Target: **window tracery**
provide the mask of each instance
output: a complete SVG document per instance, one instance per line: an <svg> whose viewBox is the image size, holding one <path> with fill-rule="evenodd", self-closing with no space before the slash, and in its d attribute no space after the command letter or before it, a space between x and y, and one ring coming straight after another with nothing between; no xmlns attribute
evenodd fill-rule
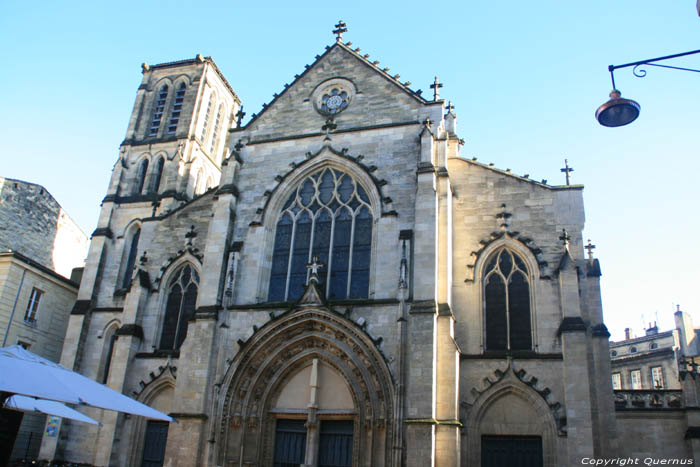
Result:
<svg viewBox="0 0 700 467"><path fill-rule="evenodd" d="M164 165L164 158L160 157L157 162L155 168L153 176L153 182L151 188L151 192L156 193L159 191Z"/></svg>
<svg viewBox="0 0 700 467"><path fill-rule="evenodd" d="M486 337L486 350L530 350L532 346L531 315L530 310L530 287L527 269L523 260L516 254L503 247L493 255L487 264L484 274L484 301Z"/></svg>
<svg viewBox="0 0 700 467"><path fill-rule="evenodd" d="M188 322L194 313L197 297L199 280L199 276L196 270L190 265L186 264L177 271L171 280L169 285L160 343L160 349L167 350L178 350L186 338Z"/></svg>
<svg viewBox="0 0 700 467"><path fill-rule="evenodd" d="M326 296L331 299L364 298L368 297L373 216L368 195L362 186L346 173L334 168L325 168L306 177L290 195L283 206L276 228L268 301L293 301L300 297L307 279L307 265L315 255L325 266L319 276L321 287L325 288Z"/></svg>

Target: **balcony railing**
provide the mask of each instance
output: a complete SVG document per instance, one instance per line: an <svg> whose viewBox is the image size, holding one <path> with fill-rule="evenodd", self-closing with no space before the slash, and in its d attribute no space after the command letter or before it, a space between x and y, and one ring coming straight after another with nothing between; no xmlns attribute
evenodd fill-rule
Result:
<svg viewBox="0 0 700 467"><path fill-rule="evenodd" d="M683 399L681 390L614 390L614 400L616 410L635 409L676 409L684 407Z"/></svg>

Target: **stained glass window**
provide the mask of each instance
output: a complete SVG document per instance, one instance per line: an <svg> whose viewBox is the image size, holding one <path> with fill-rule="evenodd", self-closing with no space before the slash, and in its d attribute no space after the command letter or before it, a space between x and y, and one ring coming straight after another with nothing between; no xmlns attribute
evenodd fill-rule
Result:
<svg viewBox="0 0 700 467"><path fill-rule="evenodd" d="M484 296L486 339L486 350L528 350L532 348L531 320L530 313L530 287L528 279L527 269L521 258L506 249L501 249L492 256L487 265L484 276Z"/></svg>
<svg viewBox="0 0 700 467"><path fill-rule="evenodd" d="M189 265L185 265L176 273L171 281L169 286L162 332L160 342L160 348L166 350L178 350L186 338L188 321L193 316L197 297L199 278L198 273Z"/></svg>
<svg viewBox="0 0 700 467"><path fill-rule="evenodd" d="M154 107L153 115L150 126L148 136L157 136L164 110L168 92L168 87L169 86L165 85L161 87L156 99Z"/></svg>
<svg viewBox="0 0 700 467"><path fill-rule="evenodd" d="M273 254L268 301L294 301L300 297L308 276L307 265L315 255L324 266L319 273L320 283L329 299L368 298L373 215L365 189L347 174L337 169L325 168L304 179L285 202L277 224Z"/></svg>

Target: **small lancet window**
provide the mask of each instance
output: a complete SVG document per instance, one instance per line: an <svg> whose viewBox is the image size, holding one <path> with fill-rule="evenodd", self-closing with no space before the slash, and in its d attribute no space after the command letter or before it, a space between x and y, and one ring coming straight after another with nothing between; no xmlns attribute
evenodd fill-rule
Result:
<svg viewBox="0 0 700 467"><path fill-rule="evenodd" d="M148 137L157 136L160 126L163 114L168 93L168 85L163 85L160 89L155 102L153 114L150 127Z"/></svg>
<svg viewBox="0 0 700 467"><path fill-rule="evenodd" d="M147 170L149 164L148 159L144 158L139 165L138 169L137 178L135 186L135 194L137 195L141 194L145 183Z"/></svg>
<svg viewBox="0 0 700 467"><path fill-rule="evenodd" d="M176 272L167 289L168 293L161 337L160 342L160 349L167 350L178 350L186 338L187 332L188 321L194 314L198 291L199 277L197 272L191 265L187 264Z"/></svg>
<svg viewBox="0 0 700 467"><path fill-rule="evenodd" d="M181 83L176 92L174 101L168 126L167 134L170 135L175 134L180 117L186 89L186 85L183 83Z"/></svg>
<svg viewBox="0 0 700 467"><path fill-rule="evenodd" d="M210 153L213 154L215 150L218 143L219 134L222 121L224 108L223 104L221 104L218 109L213 129L213 133L210 146Z"/></svg>
<svg viewBox="0 0 700 467"><path fill-rule="evenodd" d="M209 100L206 110L203 123L202 130L200 135L200 139L203 145L207 134L207 129L210 123L211 116L212 110L215 104L215 97L213 93L212 93Z"/></svg>
<svg viewBox="0 0 700 467"><path fill-rule="evenodd" d="M123 272L122 283L122 288L127 289L129 286L131 281L133 269L135 265L138 248L139 239L140 235L140 229L137 229L133 234L130 241L129 248L129 252L126 261L125 268Z"/></svg>
<svg viewBox="0 0 700 467"><path fill-rule="evenodd" d="M159 191L164 165L164 158L160 157L157 162L154 171L152 178L153 180L151 188L151 192L156 193Z"/></svg>
<svg viewBox="0 0 700 467"><path fill-rule="evenodd" d="M528 350L532 348L532 341L530 307L530 287L527 270L523 261L519 256L504 248L495 253L486 265L484 276L484 302L486 330L486 350Z"/></svg>
<svg viewBox="0 0 700 467"><path fill-rule="evenodd" d="M347 174L336 169L327 168L316 172L303 180L285 202L277 224L273 254L268 301L292 301L300 298L308 273L306 266L315 255L324 266L319 275L321 285L329 299L368 298L373 217L369 199L364 188Z"/></svg>

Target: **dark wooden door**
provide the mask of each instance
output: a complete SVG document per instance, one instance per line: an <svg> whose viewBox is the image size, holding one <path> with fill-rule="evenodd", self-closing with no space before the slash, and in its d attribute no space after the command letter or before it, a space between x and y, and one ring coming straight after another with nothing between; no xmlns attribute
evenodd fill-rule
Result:
<svg viewBox="0 0 700 467"><path fill-rule="evenodd" d="M307 430L305 426L305 420L291 420L277 419L276 430L274 457L274 467L297 467L301 464L305 464L306 440Z"/></svg>
<svg viewBox="0 0 700 467"><path fill-rule="evenodd" d="M343 420L341 421L322 421L321 425L319 455L319 467L352 467L353 437L353 420Z"/></svg>
<svg viewBox="0 0 700 467"><path fill-rule="evenodd" d="M481 445L482 467L543 467L542 441L540 436L482 436Z"/></svg>
<svg viewBox="0 0 700 467"><path fill-rule="evenodd" d="M15 442L18 430L23 417L23 412L0 408L0 466L4 466L8 464Z"/></svg>
<svg viewBox="0 0 700 467"><path fill-rule="evenodd" d="M142 467L162 467L164 462L164 457L168 431L169 423L160 421L151 421L147 422L144 444Z"/></svg>

